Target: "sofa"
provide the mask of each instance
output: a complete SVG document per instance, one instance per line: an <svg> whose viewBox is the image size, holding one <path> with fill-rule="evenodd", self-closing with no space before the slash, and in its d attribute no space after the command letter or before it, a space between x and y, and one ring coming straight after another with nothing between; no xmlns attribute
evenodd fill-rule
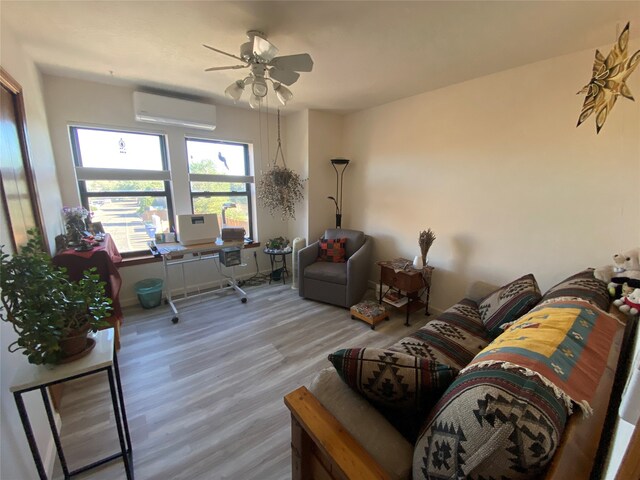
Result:
<svg viewBox="0 0 640 480"><path fill-rule="evenodd" d="M300 250L298 254L298 282L299 296L343 307L350 307L358 303L362 298L368 286L369 270L371 266L372 244L371 238L360 231L345 229L327 229L321 239Z"/></svg>
<svg viewBox="0 0 640 480"><path fill-rule="evenodd" d="M616 308L610 310L606 284L594 278L589 268L565 279L542 296L533 275L526 275L480 298L465 298L410 335L384 349L363 346L341 349L328 355L333 366L320 371L308 387L302 386L284 398L292 417L292 466L294 479L448 479L469 478L474 479L589 478L605 420L624 333L625 317Z"/></svg>

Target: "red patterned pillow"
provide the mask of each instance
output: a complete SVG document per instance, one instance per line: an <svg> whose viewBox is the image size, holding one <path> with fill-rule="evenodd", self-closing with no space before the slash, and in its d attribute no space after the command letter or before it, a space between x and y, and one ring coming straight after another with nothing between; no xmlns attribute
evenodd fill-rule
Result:
<svg viewBox="0 0 640 480"><path fill-rule="evenodd" d="M338 263L342 263L346 262L346 252L345 247L347 238L329 239L320 238L319 242L320 250L318 261Z"/></svg>

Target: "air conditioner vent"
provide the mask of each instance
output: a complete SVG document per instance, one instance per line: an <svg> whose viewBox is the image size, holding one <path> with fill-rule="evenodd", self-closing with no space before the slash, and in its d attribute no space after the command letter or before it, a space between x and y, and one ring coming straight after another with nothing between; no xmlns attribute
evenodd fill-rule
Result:
<svg viewBox="0 0 640 480"><path fill-rule="evenodd" d="M214 130L216 127L216 107L212 105L203 103L162 96L140 92L134 92L133 97L135 117L136 121L159 124L180 126L186 128L191 128L209 130Z"/></svg>

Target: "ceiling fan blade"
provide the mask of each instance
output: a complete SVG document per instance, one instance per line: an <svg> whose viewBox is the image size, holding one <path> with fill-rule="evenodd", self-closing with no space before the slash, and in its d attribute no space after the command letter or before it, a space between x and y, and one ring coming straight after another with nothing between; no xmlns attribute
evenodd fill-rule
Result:
<svg viewBox="0 0 640 480"><path fill-rule="evenodd" d="M262 59L264 63L268 63L276 56L278 52L278 48L270 42L261 36L255 35L253 38L253 54Z"/></svg>
<svg viewBox="0 0 640 480"><path fill-rule="evenodd" d="M283 70L272 68L269 71L270 78L288 86L289 86L296 82L300 76L300 74L296 72L289 70Z"/></svg>
<svg viewBox="0 0 640 480"><path fill-rule="evenodd" d="M240 57L223 51L207 45L205 44L203 44L204 47L216 52L244 62L245 60Z"/></svg>
<svg viewBox="0 0 640 480"><path fill-rule="evenodd" d="M280 70L290 70L298 72L311 72L314 64L310 55L306 53L302 54L298 54L276 57L269 64Z"/></svg>
<svg viewBox="0 0 640 480"><path fill-rule="evenodd" d="M233 66L211 67L204 70L207 71L216 71L230 69L235 69L248 68L248 65L235 65Z"/></svg>

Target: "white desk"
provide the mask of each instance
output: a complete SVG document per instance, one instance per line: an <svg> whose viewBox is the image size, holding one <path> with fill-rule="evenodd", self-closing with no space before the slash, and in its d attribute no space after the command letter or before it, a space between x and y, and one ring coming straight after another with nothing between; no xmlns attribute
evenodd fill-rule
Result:
<svg viewBox="0 0 640 480"><path fill-rule="evenodd" d="M22 396L26 392L40 389L59 460L66 479L121 457L124 463L127 480L133 480L133 467L131 443L116 353L114 346L114 329L110 328L96 333L94 338L96 344L93 350L83 358L59 366L21 364L16 373L10 390L13 394L34 461L41 480L46 480L47 476L42 462ZM120 452L70 472L64 454L60 438L58 434L46 387L97 373L107 371L120 448Z"/></svg>
<svg viewBox="0 0 640 480"><path fill-rule="evenodd" d="M184 269L184 265L190 263L211 260L218 263L218 270L220 270L219 257L219 253L223 248L230 247L244 247L244 242L238 242L210 243L185 246L178 243L171 243L157 244L158 251L162 257L163 261L163 270L166 298L174 314L172 321L175 325L179 320L176 302L186 300L194 297L211 293L210 291L194 293L188 293L186 279ZM169 267L179 265L181 265L182 273L183 296L180 298L173 298L169 281L170 275ZM240 295L242 304L247 302L247 293L239 287L235 277L235 267L228 267L231 271L231 276L220 280L220 286L212 292L217 292L229 289L233 289Z"/></svg>

